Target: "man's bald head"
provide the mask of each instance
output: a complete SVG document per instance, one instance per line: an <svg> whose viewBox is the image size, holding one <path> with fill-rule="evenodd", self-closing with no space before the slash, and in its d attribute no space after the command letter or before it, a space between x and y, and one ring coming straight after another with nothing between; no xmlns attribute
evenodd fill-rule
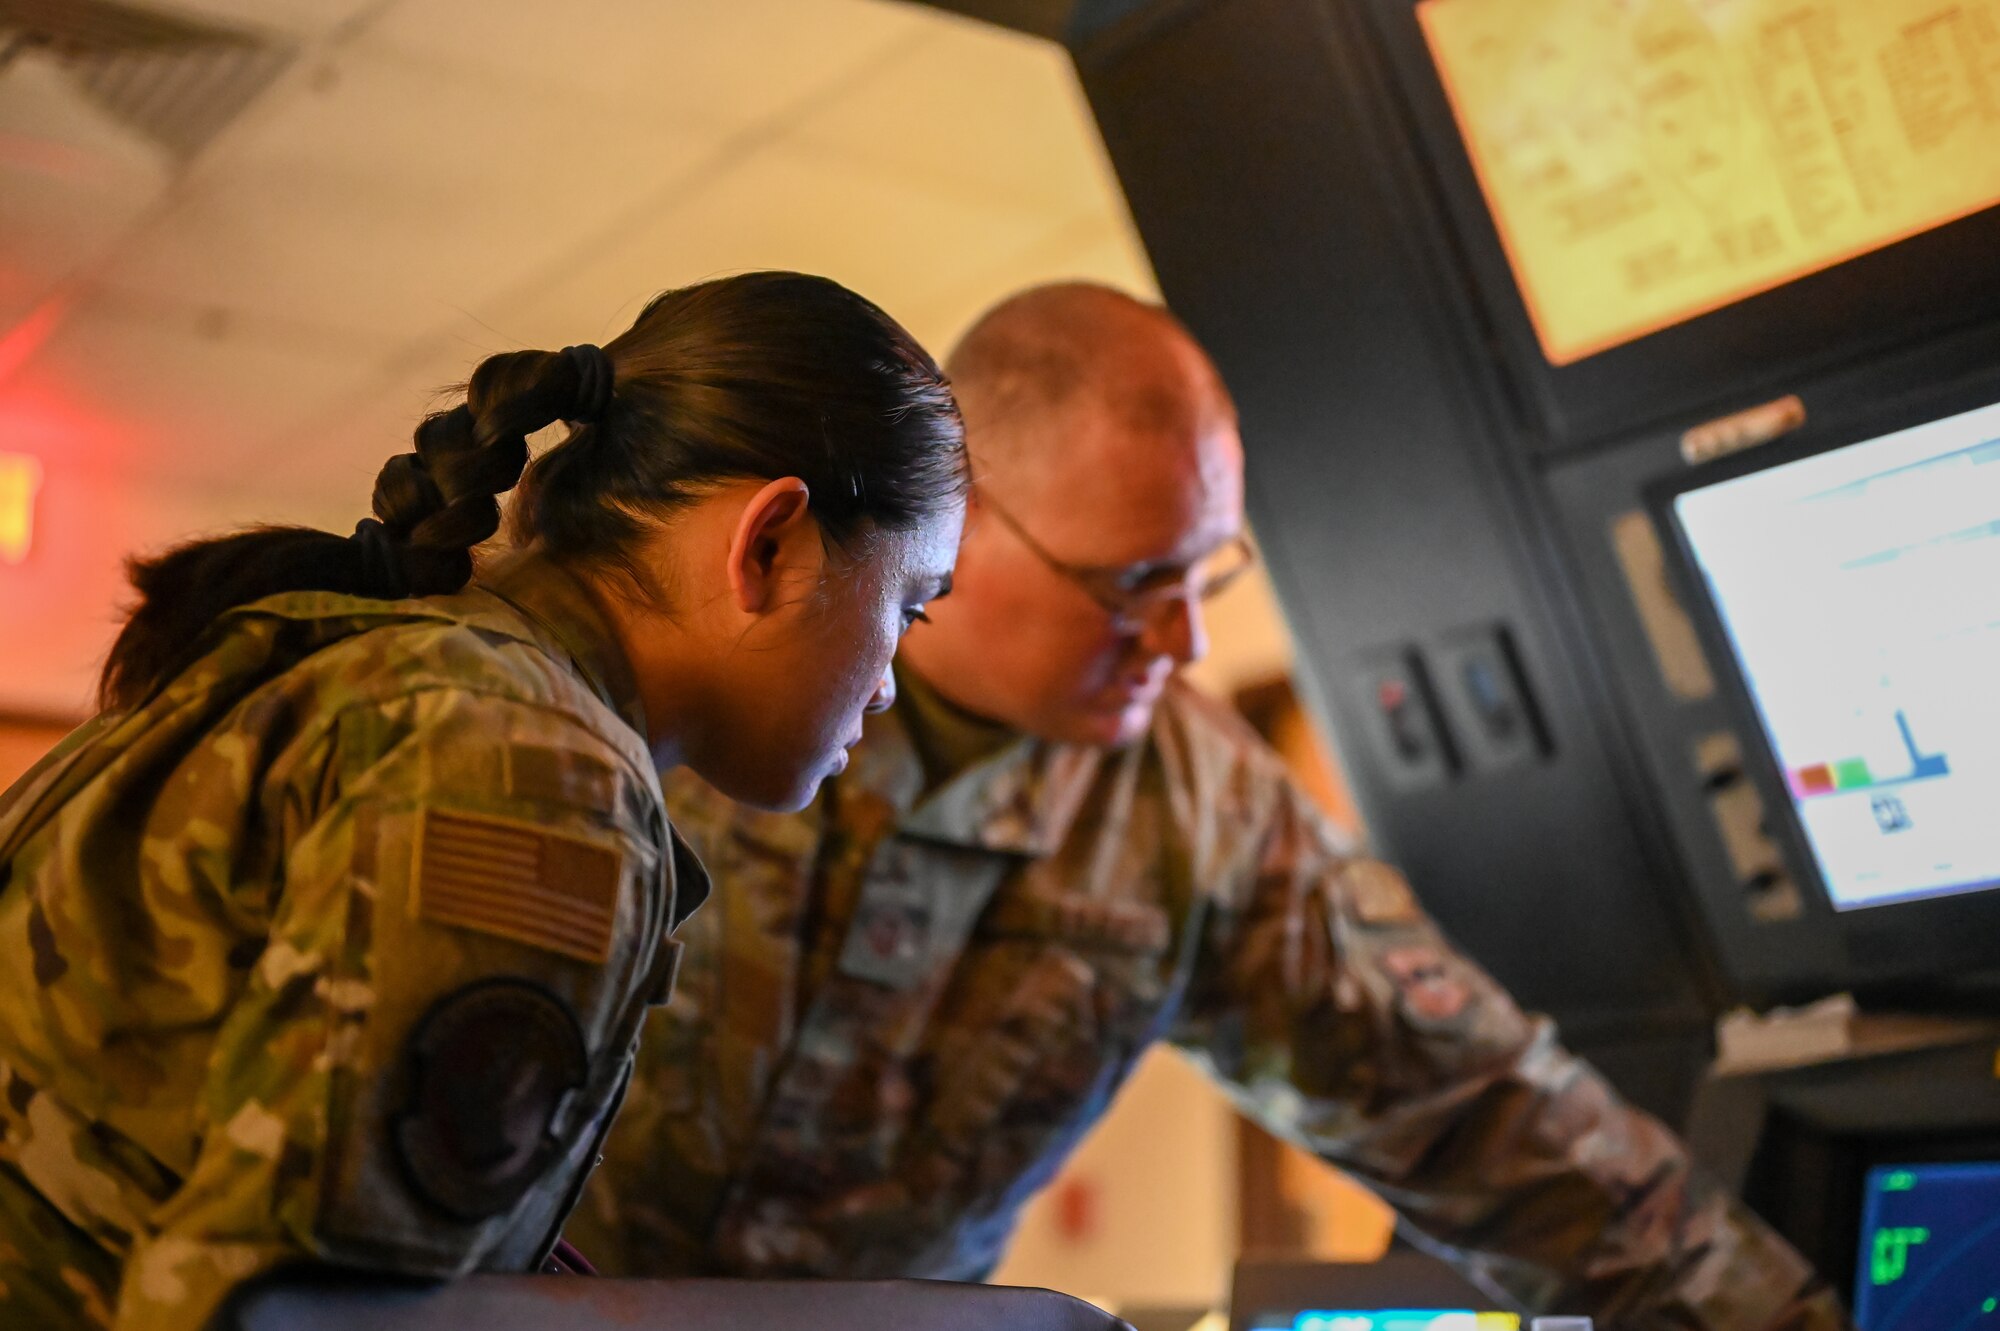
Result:
<svg viewBox="0 0 2000 1331"><path fill-rule="evenodd" d="M1010 493L1036 478L1059 484L1067 470L1126 464L1131 450L1182 451L1234 420L1234 406L1211 362L1184 327L1165 309L1095 283L1071 282L1033 287L994 306L964 335L946 365L965 416L969 449L982 480Z"/></svg>
<svg viewBox="0 0 2000 1331"><path fill-rule="evenodd" d="M1073 283L1035 288L1001 303L977 322L947 362L966 424L975 482L952 595L931 607L931 622L912 632L900 659L959 706L1046 739L1080 743L1126 743L1143 732L1173 671L1204 653L1206 641L1199 603L1203 581L1236 545L1242 525L1242 455L1233 406L1212 364L1184 328L1166 311L1101 286ZM1142 612L1129 605L1142 588L1152 598Z"/></svg>

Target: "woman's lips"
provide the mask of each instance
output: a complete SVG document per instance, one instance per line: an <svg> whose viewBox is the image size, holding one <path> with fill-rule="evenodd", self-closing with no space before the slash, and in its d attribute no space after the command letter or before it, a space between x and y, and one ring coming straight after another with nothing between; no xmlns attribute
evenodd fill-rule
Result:
<svg viewBox="0 0 2000 1331"><path fill-rule="evenodd" d="M1147 679L1114 686L1108 695L1114 706L1121 710L1144 703L1156 701L1163 689L1163 684Z"/></svg>

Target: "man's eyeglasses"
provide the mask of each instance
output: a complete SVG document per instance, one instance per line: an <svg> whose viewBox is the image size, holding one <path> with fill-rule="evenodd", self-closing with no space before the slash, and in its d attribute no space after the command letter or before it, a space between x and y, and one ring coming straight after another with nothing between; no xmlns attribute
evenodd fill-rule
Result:
<svg viewBox="0 0 2000 1331"><path fill-rule="evenodd" d="M993 514L1043 563L1083 591L1110 616L1115 631L1135 635L1154 623L1165 608L1178 601L1209 601L1257 563L1255 548L1247 537L1240 535L1191 566L1142 564L1123 568L1080 565L1058 558L1030 534L1014 516L981 489L977 501Z"/></svg>

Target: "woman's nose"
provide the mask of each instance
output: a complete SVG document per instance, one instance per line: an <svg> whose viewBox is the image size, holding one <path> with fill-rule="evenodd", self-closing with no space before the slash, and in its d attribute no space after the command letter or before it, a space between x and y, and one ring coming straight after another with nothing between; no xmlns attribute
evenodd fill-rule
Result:
<svg viewBox="0 0 2000 1331"><path fill-rule="evenodd" d="M895 701L897 692L893 670L885 670L881 679L865 710L871 714L881 713L889 709Z"/></svg>

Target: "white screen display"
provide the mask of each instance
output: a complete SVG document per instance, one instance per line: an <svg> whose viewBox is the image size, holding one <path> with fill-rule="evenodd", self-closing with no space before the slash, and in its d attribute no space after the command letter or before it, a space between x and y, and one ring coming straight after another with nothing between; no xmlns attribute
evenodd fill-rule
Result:
<svg viewBox="0 0 2000 1331"><path fill-rule="evenodd" d="M1833 906L1843 910L2000 886L2000 403L1996 405L1681 494L1674 510L1734 651Z"/></svg>

